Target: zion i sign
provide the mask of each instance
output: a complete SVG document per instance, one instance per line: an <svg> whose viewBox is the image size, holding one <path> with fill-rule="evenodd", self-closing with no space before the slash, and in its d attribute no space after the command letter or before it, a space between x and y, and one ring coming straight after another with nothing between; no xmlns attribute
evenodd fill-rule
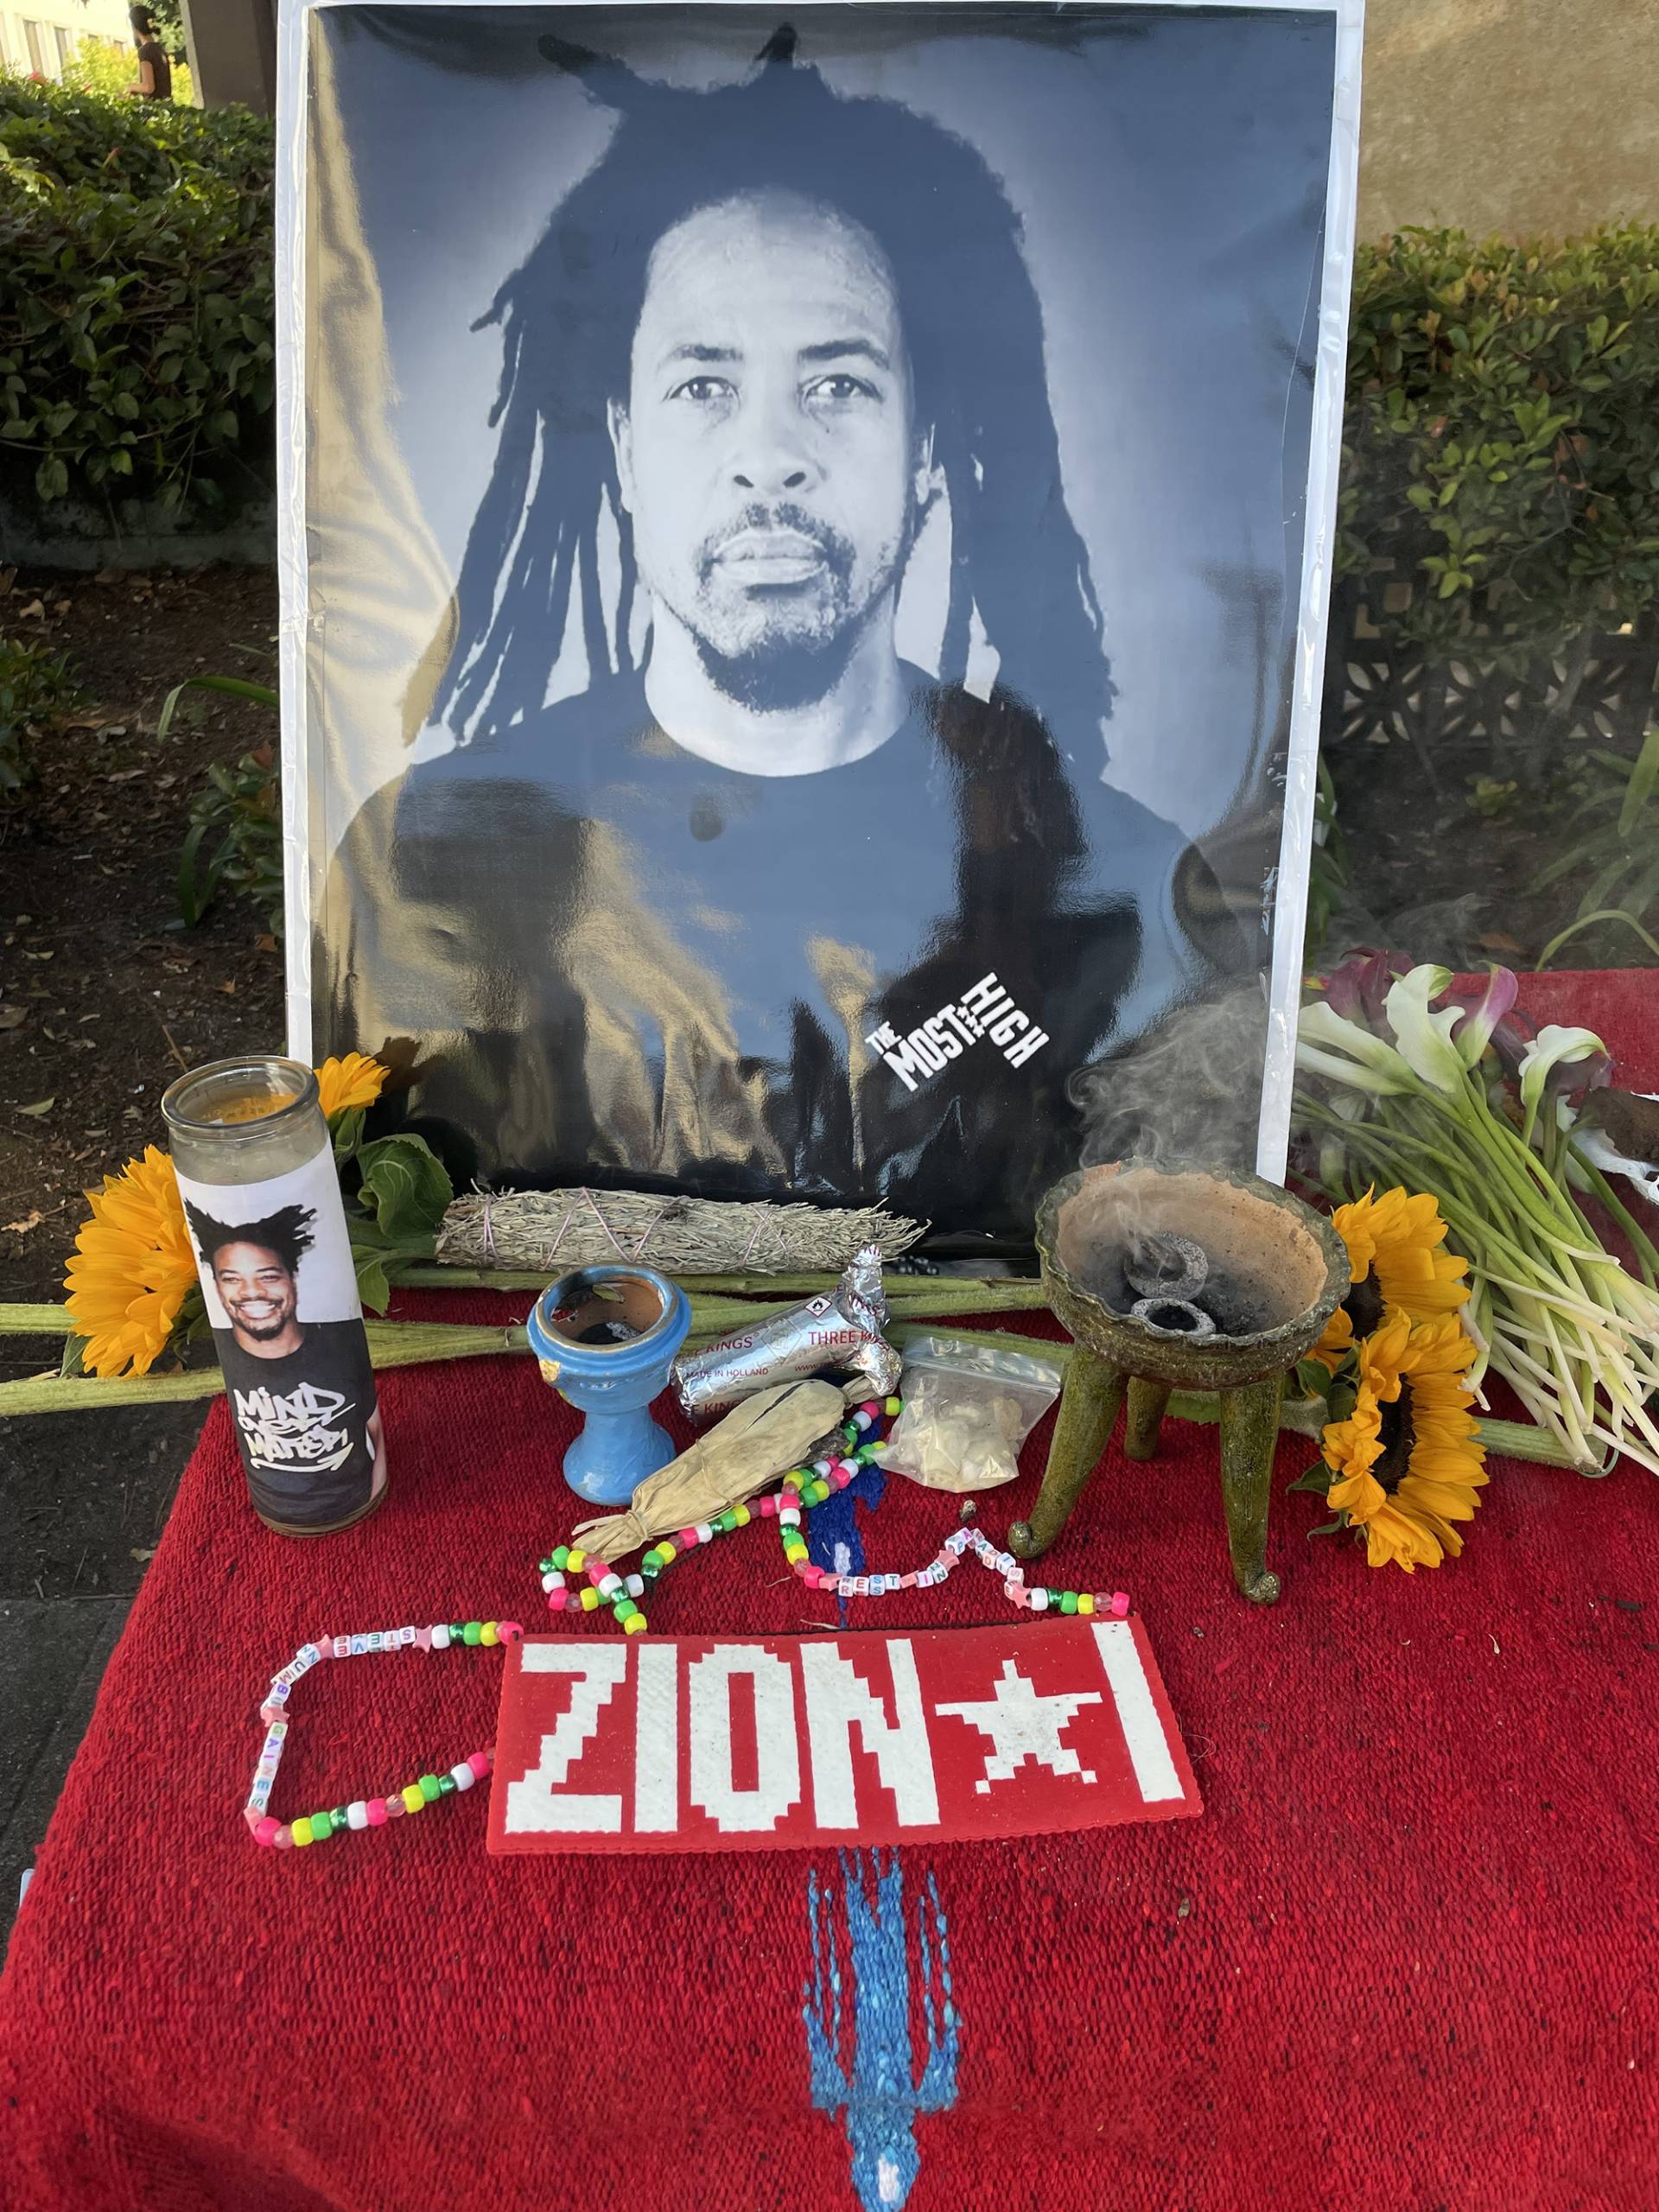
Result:
<svg viewBox="0 0 1659 2212"><path fill-rule="evenodd" d="M489 1847L495 1853L702 1851L992 1838L1196 1815L1200 1797L1141 1623L1065 1619L978 1629L758 1638L527 1638L507 1651L491 1807Z"/></svg>

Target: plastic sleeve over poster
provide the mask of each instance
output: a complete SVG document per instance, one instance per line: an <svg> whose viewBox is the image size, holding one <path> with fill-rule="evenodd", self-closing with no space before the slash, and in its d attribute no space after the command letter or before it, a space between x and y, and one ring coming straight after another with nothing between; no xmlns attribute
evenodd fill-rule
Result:
<svg viewBox="0 0 1659 2212"><path fill-rule="evenodd" d="M671 329L670 264L658 255L635 333L635 367L654 324L683 372L658 424L635 390L602 409L601 528L537 569L531 533L574 543L569 522L537 523L557 456L545 416L504 524L495 584L480 584L477 546L490 494L454 489L531 379L538 230L723 68L791 59L785 10L690 10L664 73L660 12L633 4L504 10L490 0L296 0L281 11L276 134L279 558L288 1046L296 1058L406 1040L421 1070L437 1069L409 1109L453 1140L451 1168L493 1184L641 1183L704 1195L887 1203L950 1230L1014 1243L1044 1179L1090 1158L1123 1157L1134 1115L1168 1143L1283 1180L1294 1078L1354 257L1363 0L1272 10L1242 0L1139 0L1075 11L1109 41L1115 29L1320 26L1322 211L1311 170L1267 175L1269 148L1298 137L1245 83L1236 167L1209 188L1268 194L1262 228L1312 226L1205 325L1202 176L1212 139L1196 114L1185 152L1135 137L1128 94L1101 179L1166 165L1118 226L1066 203L1047 135L1094 143L1077 74L1039 40L1053 11L990 0L979 10L855 0L802 23L798 83L829 60L831 105L899 113L1007 189L1044 376L1043 434L1009 447L1028 480L1009 501L972 440L917 431L886 568L874 503L813 493L836 455L879 449L883 401L911 378L919 418L926 346L906 293L901 226L871 256L858 207L826 217L817 242L764 211L707 251L770 252L788 276L820 251L843 305L867 302L885 270L900 301L896 346L877 330L803 335L823 371L803 467L768 490L747 449L726 453L745 505L690 518L672 434L695 409L701 439L749 407L753 359L717 332ZM391 124L358 86L349 47L423 71L461 135L496 66L508 99L490 198L512 239L451 316L452 337L411 303L446 297L398 259ZM1214 986L1248 1029L1232 1122L1205 1143L1173 1108L1201 1088L1138 1042ZM869 633L875 604L897 641L885 667L849 645L838 682L898 731L880 750L836 749L796 676ZM1185 316L1180 348L1217 381L1160 416L1130 335L1090 321L1089 301L1166 324ZM983 120L966 47L1000 40L1029 68L1031 123ZM1007 517L1057 511L1076 558L1024 583ZM556 988L530 974L555 926L522 912L519 868L580 885L560 911ZM929 831L978 784L1006 849L969 856ZM330 458L361 436L368 413L397 468L339 492ZM475 864L467 842L493 747L501 760L505 836ZM453 236L402 226L453 290L482 218L457 217ZM549 615L550 676L502 612L512 570ZM344 298L385 342L378 384L353 385ZM531 110L497 56L510 29L547 63ZM801 768L741 748L757 728L804 730ZM1102 658L1080 681L1061 681L1069 632L1093 625ZM1246 358L1253 319L1282 335L1276 369ZM408 702L424 671L438 702L418 729ZM672 526L698 560L677 598ZM1007 763L1020 748L1051 763L1036 779ZM708 735L696 718L710 699L730 721ZM944 45L945 17L970 31L961 56Z"/></svg>

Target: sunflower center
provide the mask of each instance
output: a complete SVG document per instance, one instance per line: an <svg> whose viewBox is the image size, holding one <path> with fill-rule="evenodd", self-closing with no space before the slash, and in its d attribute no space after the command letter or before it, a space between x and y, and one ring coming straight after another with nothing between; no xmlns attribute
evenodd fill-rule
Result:
<svg viewBox="0 0 1659 2212"><path fill-rule="evenodd" d="M1359 1339L1370 1335L1380 1324L1383 1317L1383 1300L1376 1273L1372 1270L1351 1286L1342 1303L1351 1319L1355 1338Z"/></svg>
<svg viewBox="0 0 1659 2212"><path fill-rule="evenodd" d="M1411 1383L1402 1377L1399 1398L1382 1407L1379 1433L1382 1450L1370 1471L1387 1494L1392 1497L1408 1471L1415 1438Z"/></svg>

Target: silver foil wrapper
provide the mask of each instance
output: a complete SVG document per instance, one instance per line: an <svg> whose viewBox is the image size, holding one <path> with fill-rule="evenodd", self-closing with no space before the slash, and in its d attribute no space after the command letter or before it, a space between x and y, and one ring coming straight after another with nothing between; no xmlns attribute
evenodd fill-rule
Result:
<svg viewBox="0 0 1659 2212"><path fill-rule="evenodd" d="M878 1248L869 1246L855 1256L832 1294L815 1298L677 1361L672 1375L680 1402L689 1414L723 1409L766 1387L829 1371L867 1376L872 1396L886 1396L896 1389L902 1366L901 1355L882 1338L889 1314L881 1286L881 1256Z"/></svg>

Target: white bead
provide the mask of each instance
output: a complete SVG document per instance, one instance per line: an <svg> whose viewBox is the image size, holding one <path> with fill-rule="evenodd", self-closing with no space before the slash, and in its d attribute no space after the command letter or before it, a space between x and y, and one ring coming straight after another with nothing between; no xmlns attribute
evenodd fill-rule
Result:
<svg viewBox="0 0 1659 2212"><path fill-rule="evenodd" d="M448 1624L435 1624L431 1630L431 1638L432 1647L436 1649L447 1649L450 1642L449 1629Z"/></svg>
<svg viewBox="0 0 1659 2212"><path fill-rule="evenodd" d="M696 1525L695 1532L700 1544L707 1544L713 1541L714 1531L711 1524L704 1522Z"/></svg>
<svg viewBox="0 0 1659 2212"><path fill-rule="evenodd" d="M643 1595L645 1586L644 1578L637 1573L631 1573L626 1579L625 1587L628 1595L636 1599Z"/></svg>
<svg viewBox="0 0 1659 2212"><path fill-rule="evenodd" d="M543 1575L541 1586L545 1592L550 1592L565 1588L565 1578L563 1573L556 1570L550 1570Z"/></svg>
<svg viewBox="0 0 1659 2212"><path fill-rule="evenodd" d="M476 1777L470 1765L464 1761L451 1769L451 1776L454 1782L458 1791L464 1791L474 1786Z"/></svg>
<svg viewBox="0 0 1659 2212"><path fill-rule="evenodd" d="M337 1659L342 1659L351 1655L351 1640L344 1636L337 1636L333 1640L333 1656Z"/></svg>
<svg viewBox="0 0 1659 2212"><path fill-rule="evenodd" d="M1028 1598L1031 1607L1034 1611L1041 1612L1047 1609L1049 1600L1047 1590L1039 1586L1028 1591Z"/></svg>
<svg viewBox="0 0 1659 2212"><path fill-rule="evenodd" d="M414 1624L408 1624L399 1628L397 1631L397 1642L400 1647L405 1648L413 1646L416 1643L418 1631Z"/></svg>
<svg viewBox="0 0 1659 2212"><path fill-rule="evenodd" d="M386 1649L387 1637L385 1632L377 1631L369 1633L365 1640L366 1650L370 1653L381 1653Z"/></svg>
<svg viewBox="0 0 1659 2212"><path fill-rule="evenodd" d="M367 1807L365 1801L356 1801L347 1806L347 1827L353 1830L362 1830L368 1826Z"/></svg>

